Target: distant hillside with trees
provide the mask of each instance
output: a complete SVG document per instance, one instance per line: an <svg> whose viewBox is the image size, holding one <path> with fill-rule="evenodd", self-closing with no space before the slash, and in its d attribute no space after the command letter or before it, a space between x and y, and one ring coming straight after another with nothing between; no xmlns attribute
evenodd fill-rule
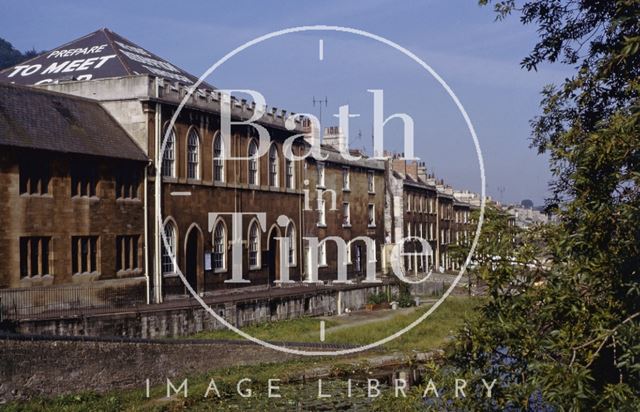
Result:
<svg viewBox="0 0 640 412"><path fill-rule="evenodd" d="M11 43L4 39L0 37L0 70L13 66L33 57L37 56L41 52L39 52L34 49L25 52L21 52L15 48Z"/></svg>

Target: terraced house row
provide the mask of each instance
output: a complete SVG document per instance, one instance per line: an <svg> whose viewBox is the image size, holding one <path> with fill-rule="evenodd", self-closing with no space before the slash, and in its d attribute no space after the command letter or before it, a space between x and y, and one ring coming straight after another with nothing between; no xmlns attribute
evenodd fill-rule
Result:
<svg viewBox="0 0 640 412"><path fill-rule="evenodd" d="M430 270L455 270L459 263L449 255L449 246L471 237L470 210L479 204L457 198L452 189L426 172L424 163L404 160L393 154L378 160L353 150L349 151L360 160L346 160L340 153L347 145L339 127L326 128L321 148L322 159L289 160L284 154L284 141L295 134L309 133L309 124L298 118L293 129L285 127L288 112L270 107L258 122L267 129L272 140L262 152L255 127L234 124L228 149L220 133L221 94L206 84L190 96L171 127L171 120L196 78L105 28L55 50L64 57L64 50L85 48L117 56L78 78L53 70L31 78L32 67L46 67L47 53L23 64L27 69L6 68L0 79L0 222L0 296L33 305L49 290L55 290L62 301L87 302L112 299L116 289L118 299L151 303L187 293L179 271L197 293L248 287L279 285L284 276L292 282L360 282L369 271L389 275L390 248L407 235L427 240L432 252L427 256L404 256L406 272L417 276ZM250 119L256 109L254 103L236 99L231 102L232 120ZM300 138L292 146L292 152L301 158L317 141ZM230 282L237 266L243 282ZM418 251L417 245L407 242L406 251ZM307 241L308 237L318 237L319 246ZM239 260L232 256L240 248Z"/></svg>

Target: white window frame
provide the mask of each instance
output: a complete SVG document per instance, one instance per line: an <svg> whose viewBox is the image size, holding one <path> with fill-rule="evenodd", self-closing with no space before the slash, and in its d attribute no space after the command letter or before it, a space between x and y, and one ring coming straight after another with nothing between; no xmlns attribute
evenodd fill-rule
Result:
<svg viewBox="0 0 640 412"><path fill-rule="evenodd" d="M164 225L165 237L167 238L167 242L174 256L177 264L178 256L176 253L177 239L177 229L175 225L172 220L167 220ZM176 276L176 268L171 260L170 255L164 245L164 241L161 241L162 246L161 268L163 276ZM171 229L171 233L167 233L167 229ZM166 267L172 270L165 270Z"/></svg>
<svg viewBox="0 0 640 412"><path fill-rule="evenodd" d="M367 208L368 214L367 219L368 227L376 227L376 218L375 213L376 215L375 204L373 203L369 203Z"/></svg>
<svg viewBox="0 0 640 412"><path fill-rule="evenodd" d="M343 191L350 191L350 168L348 167L343 167L342 172L343 170Z"/></svg>
<svg viewBox="0 0 640 412"><path fill-rule="evenodd" d="M247 152L249 160L247 162L248 172L247 181L249 185L254 185L256 186L260 184L260 164L258 155L258 146L254 138L249 141ZM255 148L255 156L251 154L253 148ZM254 169L251 165L255 165Z"/></svg>
<svg viewBox="0 0 640 412"><path fill-rule="evenodd" d="M250 223L248 227L247 238L247 251L248 265L250 270L255 270L261 268L261 235L260 228L258 224L258 221L254 219ZM252 252L252 229L255 228L256 232L256 244L255 246L256 250ZM251 253L256 253L255 264L251 264Z"/></svg>
<svg viewBox="0 0 640 412"><path fill-rule="evenodd" d="M213 180L216 182L225 182L226 180L225 171L224 148L222 136L218 133L214 136L213 145ZM218 179L216 176L219 168L220 173Z"/></svg>
<svg viewBox="0 0 640 412"><path fill-rule="evenodd" d="M348 202L343 202L343 211L342 209L343 215L343 221L342 226L345 227L351 227L350 205L350 203Z"/></svg>
<svg viewBox="0 0 640 412"><path fill-rule="evenodd" d="M200 180L200 138L198 133L195 128L191 128L188 133L187 138L187 149L186 153L187 157L187 179L192 180Z"/></svg>
<svg viewBox="0 0 640 412"><path fill-rule="evenodd" d="M371 193L375 193L375 175L373 171L368 171L367 177L368 179L368 192Z"/></svg>
<svg viewBox="0 0 640 412"><path fill-rule="evenodd" d="M164 151L162 154L163 155L162 162L162 177L176 178L176 166L175 158L176 138L176 134L174 129L172 128L167 138ZM166 131L162 136L163 138L166 133Z"/></svg>
<svg viewBox="0 0 640 412"><path fill-rule="evenodd" d="M216 224L212 233L212 254L211 258L212 268L215 273L225 272L227 269L226 259L227 257L226 249L227 251L227 229L225 223L220 219ZM220 227L222 230L222 242L220 251L216 251L216 248L218 245L216 241L219 237L217 232ZM215 267L215 254L221 254L222 267Z"/></svg>
<svg viewBox="0 0 640 412"><path fill-rule="evenodd" d="M295 227L291 221L285 230L285 236L289 239L288 262L288 266L292 267L297 265L297 254L296 231Z"/></svg>
<svg viewBox="0 0 640 412"><path fill-rule="evenodd" d="M269 171L268 169L269 179L269 186L274 187L279 187L279 156L276 144L274 143L269 147L268 158L268 163Z"/></svg>

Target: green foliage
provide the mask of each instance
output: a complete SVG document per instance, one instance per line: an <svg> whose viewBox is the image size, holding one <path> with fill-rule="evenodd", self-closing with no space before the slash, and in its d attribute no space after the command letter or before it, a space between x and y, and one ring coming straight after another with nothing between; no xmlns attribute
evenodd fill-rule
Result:
<svg viewBox="0 0 640 412"><path fill-rule="evenodd" d="M388 296L386 292L381 291L381 292L374 293L370 293L366 301L370 304L379 304L386 303L390 300L388 300Z"/></svg>
<svg viewBox="0 0 640 412"><path fill-rule="evenodd" d="M498 409L508 406L520 409L530 409L536 393L540 393L543 404L570 410L640 410L640 139L640 0L562 2L555 0L524 1L507 0L493 3L499 19L518 12L523 24L534 24L541 38L521 64L529 70L545 62L559 62L574 65L577 73L559 86L548 86L543 90L542 114L533 120L533 146L550 155L553 197L550 202L560 218L559 225L538 228L519 235L511 251L505 252L506 243L492 242L494 217L488 213L478 251L478 265L473 270L486 284L489 298L477 317L462 330L450 358L452 364L468 377L496 377L502 385L494 389L493 400L476 398L475 408ZM512 258L488 263L482 256L507 256Z"/></svg>
<svg viewBox="0 0 640 412"><path fill-rule="evenodd" d="M398 302L399 307L406 308L414 306L415 302L414 298L411 293L409 286L402 282L399 286L399 293L393 297L394 301Z"/></svg>
<svg viewBox="0 0 640 412"><path fill-rule="evenodd" d="M36 56L39 53L34 50L32 50L22 53L18 50L14 48L12 44L5 40L0 37L0 70L9 67L16 65L26 60Z"/></svg>

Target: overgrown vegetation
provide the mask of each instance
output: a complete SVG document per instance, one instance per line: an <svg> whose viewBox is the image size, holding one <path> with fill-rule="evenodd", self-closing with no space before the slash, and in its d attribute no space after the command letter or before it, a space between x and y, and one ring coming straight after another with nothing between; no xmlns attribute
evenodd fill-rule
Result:
<svg viewBox="0 0 640 412"><path fill-rule="evenodd" d="M480 262L474 273L487 284L489 296L476 318L461 331L449 364L470 379L497 379L500 383L494 390L492 399L474 396L460 402L459 408L533 410L548 408L579 410L640 410L640 77L640 0L582 1L497 1L481 0L481 4L493 3L499 19L518 13L522 23L535 26L540 38L521 65L531 71L546 62L574 65L577 73L560 85L550 85L543 90L542 113L532 121L534 147L549 155L554 179L551 186L553 195L548 207L556 212L560 221L558 225L540 228L523 234L509 254L510 258ZM499 236L487 224L480 242L497 249L489 255L504 257L501 244L490 246L490 239Z"/></svg>
<svg viewBox="0 0 640 412"><path fill-rule="evenodd" d="M386 344L383 349L406 352L427 351L442 347L455 333L457 329L463 325L464 318L473 314L481 299L456 296L449 296L440 307L423 322L401 337ZM377 314L384 313L381 320L369 320L353 322L349 316L325 319L325 343L340 343L357 345L370 343L388 336L410 324L431 307L426 305L409 311L401 311L374 312ZM241 328L246 332L263 340L274 341L319 342L319 320L315 318L302 318L261 324ZM199 338L224 339L239 339L238 335L229 330L228 329L199 333L193 337Z"/></svg>

